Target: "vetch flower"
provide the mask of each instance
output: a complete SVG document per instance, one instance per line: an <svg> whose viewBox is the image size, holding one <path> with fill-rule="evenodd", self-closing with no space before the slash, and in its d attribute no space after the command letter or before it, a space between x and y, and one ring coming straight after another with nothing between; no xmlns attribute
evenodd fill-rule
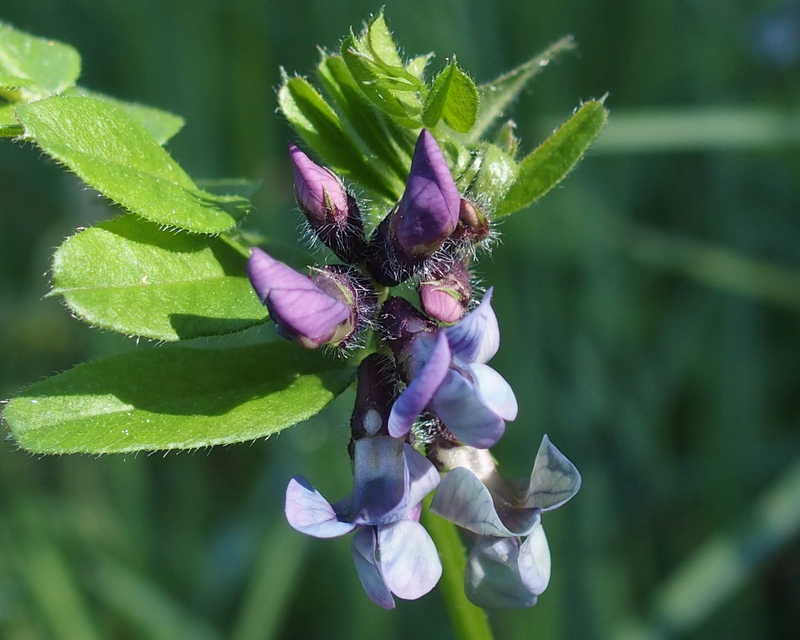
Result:
<svg viewBox="0 0 800 640"><path fill-rule="evenodd" d="M361 277L347 267L333 266L316 269L310 278L297 272L258 248L254 248L248 261L248 275L252 285L260 299L267 307L280 334L312 350L323 345L345 346L374 313L375 305L375 295L363 282Z"/></svg>
<svg viewBox="0 0 800 640"><path fill-rule="evenodd" d="M393 595L405 599L416 599L429 592L437 583L442 571L440 560L430 536L419 523L422 499L438 485L439 475L432 463L402 440L387 435L386 421L393 394L394 381L386 375L386 364L378 354L372 354L360 364L356 405L351 422L354 489L349 496L334 504L330 503L301 476L291 479L286 493L285 511L289 524L298 531L320 538L336 537L355 531L351 546L355 566L365 591L372 600L384 608L395 608Z"/></svg>
<svg viewBox="0 0 800 640"><path fill-rule="evenodd" d="M340 259L349 264L356 264L362 259L366 244L361 215L354 197L349 193L340 179L333 172L315 163L301 150L295 144L290 144L289 149L294 168L296 199L310 226L319 239L335 253Z"/></svg>
<svg viewBox="0 0 800 640"><path fill-rule="evenodd" d="M529 481L506 481L499 475L489 452L468 447L457 447L437 452L442 463L450 468L440 484L430 510L473 533L474 543L465 573L465 589L470 600L479 606L490 608L531 607L548 585L550 574L550 556L546 538L541 525L541 514L559 507L573 497L580 487L581 477L574 465L544 435Z"/></svg>
<svg viewBox="0 0 800 640"><path fill-rule="evenodd" d="M287 489L285 511L290 525L298 531L320 538L336 537L357 530L352 542L352 551L358 575L369 597L383 608L394 608L393 594L404 599L416 599L427 593L435 586L441 574L441 565L434 544L425 530L418 522L422 500L438 484L439 476L434 466L409 445L389 436L375 436L356 440L354 444L354 488L352 494L335 504L330 504L300 475L292 479Z"/></svg>
<svg viewBox="0 0 800 640"><path fill-rule="evenodd" d="M421 330L409 338L401 336L396 340L395 354L398 365L408 384L393 406L389 419L389 433L396 437L404 436L427 407L459 441L474 447L485 448L493 446L505 431L505 422L516 418L518 407L513 391L505 380L485 363L493 357L499 346L499 330L496 317L491 307L492 288L486 292L480 305L454 326L434 331Z"/></svg>
<svg viewBox="0 0 800 640"><path fill-rule="evenodd" d="M387 286L394 286L423 270L428 260L455 231L459 218L460 196L445 159L436 141L428 131L423 129L417 141L405 190L397 207L390 212L377 228L368 246L368 267L375 280Z"/></svg>

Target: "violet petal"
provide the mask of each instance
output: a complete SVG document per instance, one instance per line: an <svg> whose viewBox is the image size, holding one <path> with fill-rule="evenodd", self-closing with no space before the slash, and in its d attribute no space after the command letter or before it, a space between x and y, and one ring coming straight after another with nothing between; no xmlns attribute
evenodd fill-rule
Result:
<svg viewBox="0 0 800 640"><path fill-rule="evenodd" d="M395 402L390 413L388 424L389 433L394 437L402 437L410 430L416 420L428 405L437 389L445 378L449 370L451 358L448 342L444 334L439 332L435 345L427 360Z"/></svg>
<svg viewBox="0 0 800 640"><path fill-rule="evenodd" d="M521 545L519 555L519 567L520 577L526 588L537 595L543 593L549 584L551 569L551 560L549 548L543 528L540 524L532 531Z"/></svg>
<svg viewBox="0 0 800 640"><path fill-rule="evenodd" d="M392 593L401 598L408 600L414 600L430 592L437 583L442 573L442 567L435 545L424 527L417 522L410 520L402 520L393 524L377 528L382 571L385 581Z"/></svg>
<svg viewBox="0 0 800 640"><path fill-rule="evenodd" d="M307 348L316 348L334 339L340 327L352 318L352 311L349 306L324 292L307 277L273 258L259 248L254 248L248 261L248 274L252 285L262 302L267 305L272 319Z"/></svg>
<svg viewBox="0 0 800 640"><path fill-rule="evenodd" d="M350 511L352 516L345 518L359 525L376 525L392 522L403 516L408 507L407 488L407 471L405 465L402 440L385 436L357 439L354 444L354 488L350 502L345 512ZM338 512L344 501L334 505Z"/></svg>
<svg viewBox="0 0 800 640"><path fill-rule="evenodd" d="M372 601L386 609L395 609L395 603L382 571L381 566L376 557L377 545L377 532L375 527L361 527L351 540L351 549L355 567L363 588Z"/></svg>
<svg viewBox="0 0 800 640"><path fill-rule="evenodd" d="M465 569L465 592L469 600L478 606L490 609L522 608L533 606L536 602L541 591L530 589L520 574L520 564L521 546L519 538L480 538L475 543Z"/></svg>
<svg viewBox="0 0 800 640"><path fill-rule="evenodd" d="M430 253L439 247L454 231L458 222L460 202L460 196L445 159L433 136L428 131L423 129L416 144L405 190L394 218L395 232L398 243L410 256Z"/></svg>
<svg viewBox="0 0 800 640"><path fill-rule="evenodd" d="M479 306L467 315L455 325L443 330L447 336L450 347L454 357L466 363L484 363L489 361L498 351L500 339L499 328L496 316L491 306L493 288L488 288Z"/></svg>
<svg viewBox="0 0 800 640"><path fill-rule="evenodd" d="M320 538L331 538L347 534L355 528L354 524L339 521L337 514L331 504L314 489L303 476L297 475L290 481L286 491L285 506L285 514L290 525L295 529L305 534Z"/></svg>
<svg viewBox="0 0 800 640"><path fill-rule="evenodd" d="M294 168L295 187L298 203L305 214L319 224L324 224L329 216L329 209L332 217L346 219L348 208L347 194L342 181L326 168L316 164L301 150L295 144L290 144L289 149Z"/></svg>
<svg viewBox="0 0 800 640"><path fill-rule="evenodd" d="M460 372L450 369L444 380L434 394L431 405L433 411L456 438L467 445L478 448L490 448L498 442L505 430L505 421L483 402L477 390L475 383L468 380Z"/></svg>
<svg viewBox="0 0 800 640"><path fill-rule="evenodd" d="M581 476L574 464L565 457L550 441L547 435L545 435L538 451L530 479L526 506L539 508L546 512L559 507L572 498L580 488L581 482Z"/></svg>
<svg viewBox="0 0 800 640"><path fill-rule="evenodd" d="M409 485L407 497L408 504L413 505L417 505L432 491L437 487L440 481L440 476L434 465L425 457L408 444L404 444L403 449L409 477Z"/></svg>
<svg viewBox="0 0 800 640"><path fill-rule="evenodd" d="M431 504L431 511L441 516L457 525L481 536L510 537L525 535L539 523L539 509L517 509L518 517L513 518L514 531L510 529L498 513L489 490L469 469L458 467L449 471L441 481Z"/></svg>
<svg viewBox="0 0 800 640"><path fill-rule="evenodd" d="M475 390L482 404L496 415L509 422L517 418L518 405L512 389L506 380L492 368L485 364L475 363L466 367L475 384Z"/></svg>

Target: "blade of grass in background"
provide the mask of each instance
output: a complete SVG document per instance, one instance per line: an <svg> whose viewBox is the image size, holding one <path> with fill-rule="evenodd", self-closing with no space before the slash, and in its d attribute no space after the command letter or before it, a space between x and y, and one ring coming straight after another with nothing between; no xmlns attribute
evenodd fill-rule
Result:
<svg viewBox="0 0 800 640"><path fill-rule="evenodd" d="M684 151L703 151L707 150L730 151L740 149L771 149L800 145L800 112L783 111L767 106L746 107L731 105L718 106L703 106L679 109L614 110L607 127L592 148L593 153L625 154L634 153L658 153Z"/></svg>
<svg viewBox="0 0 800 640"><path fill-rule="evenodd" d="M796 462L759 500L754 511L740 519L744 524L738 531L717 536L701 547L654 595L654 613L650 621L636 622L630 621L621 626L614 636L615 640L655 640L663 638L682 637L695 629L725 601L745 585L765 562L800 534L800 462Z"/></svg>

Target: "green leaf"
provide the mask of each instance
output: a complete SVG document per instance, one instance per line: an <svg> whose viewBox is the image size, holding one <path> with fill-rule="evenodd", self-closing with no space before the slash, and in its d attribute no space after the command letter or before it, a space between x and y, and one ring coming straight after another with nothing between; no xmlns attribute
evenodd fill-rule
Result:
<svg viewBox="0 0 800 640"><path fill-rule="evenodd" d="M196 181L197 185L204 190L216 195L223 196L235 196L249 200L264 186L262 181L251 180L240 178L224 178L222 179L202 179Z"/></svg>
<svg viewBox="0 0 800 640"><path fill-rule="evenodd" d="M508 106L519 94L529 81L539 73L556 56L575 47L573 36L566 36L549 47L543 52L529 61L489 83L479 86L481 108L475 127L470 134L470 140L474 142L480 139L497 118L501 117Z"/></svg>
<svg viewBox="0 0 800 640"><path fill-rule="evenodd" d="M19 446L36 453L108 453L195 448L246 441L269 436L313 416L350 385L355 371L341 360L328 359L284 341L262 345L223 349L159 348L140 350L79 366L35 385L9 402L3 416Z"/></svg>
<svg viewBox="0 0 800 640"><path fill-rule="evenodd" d="M163 145L181 130L186 121L181 117L160 109L135 103L123 101L101 93L88 90L81 87L76 87L66 91L64 95L91 97L108 102L125 113L129 117L139 123L159 144Z"/></svg>
<svg viewBox="0 0 800 640"><path fill-rule="evenodd" d="M509 189L515 182L519 169L518 164L508 155L495 145L491 144L486 144L481 153L477 172L469 190L469 194L480 200L483 205L492 208L496 203L501 202Z"/></svg>
<svg viewBox="0 0 800 640"><path fill-rule="evenodd" d="M410 165L414 142L413 134L386 118L365 100L348 70L341 56L324 54L318 69L318 76L325 90L344 119L373 154L372 161L376 166L387 165L383 173L390 172L395 197L391 199L392 203L398 199L402 193Z"/></svg>
<svg viewBox="0 0 800 640"><path fill-rule="evenodd" d="M14 103L0 105L0 137L14 137L24 132L22 127L15 117L14 113L17 105Z"/></svg>
<svg viewBox="0 0 800 640"><path fill-rule="evenodd" d="M375 167L347 133L339 117L314 87L303 78L285 76L278 97L280 109L293 127L310 147L316 151L331 169L357 182L363 187L391 201L396 200L396 188L388 177Z"/></svg>
<svg viewBox="0 0 800 640"><path fill-rule="evenodd" d="M508 120L499 129L495 137L494 143L500 147L503 151L513 158L515 157L519 146L519 140L516 136L516 123L512 120Z"/></svg>
<svg viewBox="0 0 800 640"><path fill-rule="evenodd" d="M429 61L435 56L433 52L413 58L406 66L406 70L411 74L421 80L423 80L425 68L426 68Z"/></svg>
<svg viewBox="0 0 800 640"><path fill-rule="evenodd" d="M471 79L458 67L454 56L449 65L437 76L427 97L422 117L424 124L431 129L441 119L456 132L463 133L468 133L476 123L479 106L479 97L477 88Z"/></svg>
<svg viewBox="0 0 800 640"><path fill-rule="evenodd" d="M417 93L425 91L425 85L415 76L410 73L402 66L395 66L387 64L381 59L361 40L350 34L342 43L340 52L349 70L361 91L374 105L401 125L412 128L422 127L421 118L422 104Z"/></svg>
<svg viewBox="0 0 800 640"><path fill-rule="evenodd" d="M391 67L403 67L403 63L391 34L385 21L383 7L376 16L371 19L366 30L365 37L368 42L368 47L378 60Z"/></svg>
<svg viewBox="0 0 800 640"><path fill-rule="evenodd" d="M198 189L189 177L142 125L108 102L89 97L51 97L17 107L16 116L25 128L24 138L33 140L50 156L66 165L88 184L133 213L159 224L200 233L216 234L231 229L247 211L249 204L245 199L229 196L216 196Z"/></svg>
<svg viewBox="0 0 800 640"><path fill-rule="evenodd" d="M0 90L11 90L32 85L33 81L28 78L21 78L17 76L10 75L1 71L0 72Z"/></svg>
<svg viewBox="0 0 800 640"><path fill-rule="evenodd" d="M52 270L54 286L51 295L61 295L73 313L91 324L125 334L169 341L232 333L265 322L268 314L250 286L245 270L246 257L223 238L165 233L152 224L128 215L89 228L66 240L55 253Z"/></svg>
<svg viewBox="0 0 800 640"><path fill-rule="evenodd" d="M516 180L498 206L494 216L499 218L526 207L543 195L564 178L580 159L606 123L608 114L601 101L588 101L566 122L519 164L519 172Z"/></svg>
<svg viewBox="0 0 800 640"><path fill-rule="evenodd" d="M75 84L81 69L81 60L76 50L69 46L55 41L38 38L15 29L9 25L0 22L0 75L5 76L7 83L9 78L17 78L10 84L16 87L22 87L34 97L58 93ZM29 80L29 84L19 84L19 80Z"/></svg>

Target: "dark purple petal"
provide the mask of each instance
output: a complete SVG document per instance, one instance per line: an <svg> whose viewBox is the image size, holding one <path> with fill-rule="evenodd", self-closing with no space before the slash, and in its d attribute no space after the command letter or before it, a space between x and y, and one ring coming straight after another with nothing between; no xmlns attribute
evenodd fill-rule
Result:
<svg viewBox="0 0 800 640"><path fill-rule="evenodd" d="M370 437L354 441L354 488L349 505L345 508L345 500L335 506L337 512L342 513L344 519L352 520L359 525L375 525L389 523L403 517L408 508L407 489L408 484L402 440L385 436ZM350 511L352 515L345 517L343 512Z"/></svg>
<svg viewBox="0 0 800 640"><path fill-rule="evenodd" d="M523 608L533 606L547 585L547 580L538 579L545 573L544 567L537 564L537 555L521 551L520 538L479 538L474 545L465 569L465 592L469 600L478 606L489 609ZM549 580L549 553L546 564L546 575Z"/></svg>
<svg viewBox="0 0 800 640"><path fill-rule="evenodd" d="M410 383L394 403L388 422L389 433L395 437L402 437L410 430L416 420L421 414L448 373L451 361L451 356L446 337L440 332L436 339L435 345L419 371L415 372Z"/></svg>
<svg viewBox="0 0 800 640"><path fill-rule="evenodd" d="M547 435L545 435L538 451L530 479L528 494L526 506L539 508L546 512L559 507L572 498L580 488L581 482L581 476L574 464L567 459L550 441Z"/></svg>
<svg viewBox="0 0 800 640"><path fill-rule="evenodd" d="M356 527L352 524L339 521L336 513L330 503L321 496L308 482L303 476L296 476L290 482L286 490L285 513L289 524L298 531L319 538L330 538L339 536L349 533Z"/></svg>
<svg viewBox="0 0 800 640"><path fill-rule="evenodd" d="M498 349L500 340L498 322L491 305L491 300L493 288L489 288L486 292L480 305L455 325L444 330L447 336L454 358L466 363L486 363L494 356Z"/></svg>
<svg viewBox="0 0 800 640"><path fill-rule="evenodd" d="M423 129L416 144L406 188L394 218L395 233L399 246L410 256L426 255L433 252L453 233L458 222L460 199L458 191L444 157L435 140L428 131Z"/></svg>
<svg viewBox="0 0 800 640"><path fill-rule="evenodd" d="M447 372L444 380L434 394L431 404L432 410L456 438L467 445L478 448L490 448L498 442L505 430L505 421L483 402L477 390L476 384L466 378L462 373L452 369Z"/></svg>
<svg viewBox="0 0 800 640"><path fill-rule="evenodd" d="M460 526L481 536L504 537L512 537L526 535L540 523L540 511L536 509L510 509L506 506L499 513L489 489L469 470L460 466L449 471L440 483L431 505L431 511Z"/></svg>
<svg viewBox="0 0 800 640"><path fill-rule="evenodd" d="M424 527L417 522L410 520L402 520L391 525L378 527L378 544L380 553L382 573L386 584L397 597L408 600L414 600L428 593L434 588L442 574L441 562L434 544Z"/></svg>
<svg viewBox="0 0 800 640"><path fill-rule="evenodd" d="M365 591L372 601L386 609L395 609L395 603L385 579L379 562L377 558L377 533L375 527L362 527L355 534L351 543L351 549L354 562L361 583Z"/></svg>
<svg viewBox="0 0 800 640"><path fill-rule="evenodd" d="M248 274L252 285L260 299L268 308L271 317L284 334L300 343L307 348L315 348L328 343L337 344L352 333L354 322L352 309L345 303L324 292L307 277L274 259L261 249L253 248L248 263Z"/></svg>
<svg viewBox="0 0 800 640"><path fill-rule="evenodd" d="M294 167L295 183L295 190L299 206L312 223L324 224L328 222L339 221L346 221L348 213L348 200L346 190L340 179L326 168L316 164L301 150L293 144L289 144L289 150Z"/></svg>

